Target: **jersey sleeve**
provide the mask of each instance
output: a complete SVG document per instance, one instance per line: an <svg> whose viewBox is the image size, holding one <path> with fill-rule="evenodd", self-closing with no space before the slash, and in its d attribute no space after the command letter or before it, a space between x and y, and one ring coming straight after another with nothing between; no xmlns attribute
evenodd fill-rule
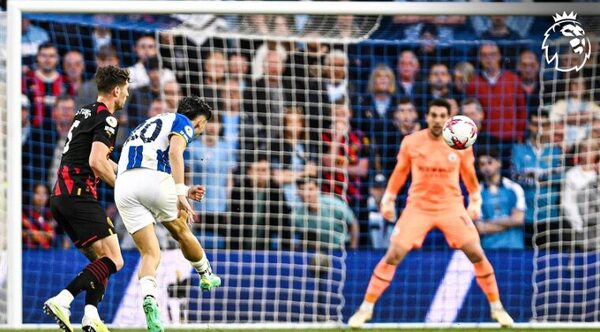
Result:
<svg viewBox="0 0 600 332"><path fill-rule="evenodd" d="M175 113L175 119L172 126L169 136L176 135L180 136L185 139L187 145L192 141L192 139L194 134L193 125L191 121L185 116Z"/></svg>
<svg viewBox="0 0 600 332"><path fill-rule="evenodd" d="M102 110L98 112L96 117L93 132L93 142L99 141L103 143L111 149L114 145L115 139L117 134L118 126L118 119L106 110Z"/></svg>

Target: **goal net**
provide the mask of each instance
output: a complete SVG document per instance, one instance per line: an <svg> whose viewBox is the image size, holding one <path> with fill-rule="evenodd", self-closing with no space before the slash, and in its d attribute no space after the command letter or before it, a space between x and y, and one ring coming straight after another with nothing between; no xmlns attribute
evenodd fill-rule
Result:
<svg viewBox="0 0 600 332"><path fill-rule="evenodd" d="M600 189L598 179L600 156L599 140L600 136L600 83L598 76L600 70L599 35L600 27L596 17L583 16L556 22L543 45L545 56L555 60L551 63L543 62L541 76L543 89L541 95L543 104L533 122L538 122L533 130L537 132L536 142L542 149L535 163L536 173L530 176L538 188L534 219L536 252L533 277L534 293L533 309L534 319L540 321L556 321L597 322L600 318L600 301L597 295L600 290ZM575 36L561 29L566 26L581 30ZM582 45L576 44L581 39Z"/></svg>
<svg viewBox="0 0 600 332"><path fill-rule="evenodd" d="M130 68L133 78L125 110L116 114L120 124L114 160L129 132L148 117L175 110L182 96L199 95L213 107L214 115L203 134L186 149L186 182L206 186L206 199L193 205L196 212L194 231L224 285L209 294L198 291L199 280L164 227L155 227L163 252L157 275L162 319L169 325L208 323L344 323L361 303L371 274L388 245L393 226L384 222L377 207L396 161L399 146L404 136L426 127L426 112L429 101L442 97L452 105L451 113L471 116L480 128L475 164L486 192L483 217L477 224L484 248L494 267L504 305L516 321L597 321L599 284L596 229L597 177L575 165L598 165L598 159L585 157L598 151L597 143L569 143L571 126L587 127L586 135L594 135L600 122L593 105L598 102L596 21L579 19L593 47L585 68L565 75L546 63L543 44L558 49L560 61L575 61L563 55L562 40L544 39L553 17L501 16L236 15L162 14L27 14L23 15L22 64L22 197L23 323L52 323L39 308L87 263L52 219L46 203L74 111L97 98L92 78L97 67L112 64ZM374 323L418 323L491 322L487 301L476 284L472 265L463 253L449 249L443 234L433 230L420 251L412 252L398 269L393 283L375 308ZM140 258L115 209L112 189L100 184L99 199L117 228L126 266L112 277L99 311L103 319L114 326L144 326L137 273ZM490 158L499 160L497 172L506 180L492 190L482 169ZM576 102L587 107L577 119L569 88L573 82L582 90ZM577 193L565 194L572 169L579 170ZM84 300L80 297L72 304L72 323L81 320ZM0 112L0 139L5 139L6 111ZM407 190L403 188L397 203L399 214L405 206ZM2 262L0 258L0 323L3 303ZM501 227L489 224L514 216L515 221ZM571 219L575 209L581 217L578 222ZM0 175L4 175L5 159L1 158ZM0 251L6 238L0 229ZM0 201L0 212L6 211L5 201ZM540 155L537 145L550 152Z"/></svg>

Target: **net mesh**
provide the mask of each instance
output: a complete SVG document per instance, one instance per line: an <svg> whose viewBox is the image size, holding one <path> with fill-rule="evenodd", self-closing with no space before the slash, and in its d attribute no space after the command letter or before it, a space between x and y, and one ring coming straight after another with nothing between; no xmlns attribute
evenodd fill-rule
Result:
<svg viewBox="0 0 600 332"><path fill-rule="evenodd" d="M484 201L484 223L507 217L515 210L524 212L524 226L518 224L502 235L487 233L481 225L482 243L496 271L503 303L516 320L597 321L597 258L590 226L578 240L561 208L560 192L542 190L565 186L563 179L573 166L568 164L579 152L558 151L559 164L548 163L554 178L531 170L541 167L533 161L525 165L534 115L563 99L562 86L574 79L545 66L541 48L545 32L552 24L549 18L511 17L506 20L510 34L502 38L486 32L499 23L488 17L263 16L163 15L28 15L31 24L46 32L31 33L24 41L24 93L31 105L23 123L28 135L23 146L23 181L24 213L36 212L34 228L48 225L49 241L34 241L32 229L24 228L24 278L33 291L24 294L24 322L51 322L36 309L86 264L43 209L31 209L38 183L52 185L58 154L76 108L96 98L92 77L96 67L110 63L128 67L135 73L126 110L118 116L121 125L119 145L139 122L155 114L174 110L181 96L196 94L206 99L216 111L203 136L191 144L186 153L187 182L206 185L206 200L193 206L198 213L193 228L225 284L214 293L199 293L198 278L163 227L156 227L163 251L158 276L163 319L170 324L209 322L345 322L362 300L372 270L388 245L392 227L384 222L377 207L395 163L399 145L405 135L424 127L428 101L441 97L451 102L453 115L462 112L476 120L481 130L475 150L477 156L495 156L501 161L500 174L510 182L502 187L502 195ZM487 301L473 281L472 266L464 256L449 249L443 234L435 230L426 238L423 250L411 254L397 271L394 281L377 306L373 322L489 322ZM138 256L115 211L111 189L100 187L100 198L118 229L127 267L113 277L100 311L104 320L120 326L142 325L144 321L136 273ZM60 57L55 65L64 81L42 91L35 88L36 53L42 41L51 41ZM597 90L597 55L584 72L590 94ZM561 122L552 120L549 128L553 149L562 138ZM578 199L590 199L581 208L594 209L596 196L589 190ZM557 211L547 229L537 215ZM72 304L74 322L81 316L82 301ZM596 32L593 19L581 22L587 32ZM406 188L398 199L399 213L406 203Z"/></svg>
<svg viewBox="0 0 600 332"><path fill-rule="evenodd" d="M6 96L6 64L7 58L6 51L6 14L0 12L0 47L3 49L0 52L0 159L0 217L0 255L0 323L7 323L7 266L7 257L6 253L7 245L7 187L7 180L6 176L7 172L7 114L6 107L7 103Z"/></svg>
<svg viewBox="0 0 600 332"><path fill-rule="evenodd" d="M543 44L548 58L555 56L555 62L544 64L540 75L543 84L542 99L544 103L535 120L539 120L539 125L532 129L537 133L536 142L541 148L541 158L537 158L535 167L538 172L531 177L536 181L538 199L535 206L535 235L534 240L536 251L533 280L534 284L534 319L541 321L571 321L584 322L597 321L600 303L597 296L600 289L599 279L600 267L598 252L600 241L600 227L598 223L600 196L598 182L600 113L598 88L600 82L598 78L599 62L597 17L580 17L579 23L567 22L557 22L554 29L548 31L549 39ZM583 35L564 33L563 28L568 25L584 28Z"/></svg>

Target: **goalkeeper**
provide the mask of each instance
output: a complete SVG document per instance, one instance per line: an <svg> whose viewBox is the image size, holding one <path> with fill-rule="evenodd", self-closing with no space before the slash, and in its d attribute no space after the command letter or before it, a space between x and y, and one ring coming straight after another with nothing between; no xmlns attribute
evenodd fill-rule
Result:
<svg viewBox="0 0 600 332"><path fill-rule="evenodd" d="M214 275L202 247L185 222L192 220L194 213L187 198L199 201L204 197L204 188L200 186L187 187L184 183L184 162L183 153L188 143L196 136L200 135L212 115L211 108L198 97L185 97L180 102L176 113L167 113L158 115L147 120L136 128L125 143L118 163L118 175L115 186L115 201L124 224L141 254L141 264L138 274L143 298L143 306L149 332L164 332L157 304L158 285L155 277L160 258L160 248L154 229L155 220L160 221L179 244L183 254L200 276L200 286L205 292L221 285L221 279Z"/></svg>
<svg viewBox="0 0 600 332"><path fill-rule="evenodd" d="M356 329L372 318L374 305L392 281L396 268L413 248L420 248L428 232L433 228L438 228L443 232L450 247L462 250L474 266L477 283L486 295L490 305L492 318L505 327L511 326L513 321L500 302L499 293L493 269L480 244L479 236L472 220L479 217L481 210L481 199L479 185L474 167L474 156L471 148L461 151L452 149L443 142L442 135L443 126L450 113L450 106L446 100L437 99L430 103L426 117L428 127L406 137L402 142L398 156L398 161L392 174L381 202L381 212L387 221L395 220L395 207L396 195L404 184L409 173L413 176L406 207L397 222L391 238L391 243L385 255L376 266L369 283L364 300L357 312L350 318L348 324ZM460 174L469 193L469 207L465 210L459 183Z"/></svg>

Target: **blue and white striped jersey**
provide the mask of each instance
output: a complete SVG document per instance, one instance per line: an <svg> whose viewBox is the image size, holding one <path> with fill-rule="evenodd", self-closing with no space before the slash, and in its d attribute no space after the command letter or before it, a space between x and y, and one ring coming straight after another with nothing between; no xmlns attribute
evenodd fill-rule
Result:
<svg viewBox="0 0 600 332"><path fill-rule="evenodd" d="M145 168L171 173L171 169L169 161L169 140L171 135L178 135L184 138L187 144L192 140L194 133L192 122L185 116L177 113L164 113L148 119L133 130L124 145L121 154L118 165L118 174L121 174L127 170L137 168Z"/></svg>

